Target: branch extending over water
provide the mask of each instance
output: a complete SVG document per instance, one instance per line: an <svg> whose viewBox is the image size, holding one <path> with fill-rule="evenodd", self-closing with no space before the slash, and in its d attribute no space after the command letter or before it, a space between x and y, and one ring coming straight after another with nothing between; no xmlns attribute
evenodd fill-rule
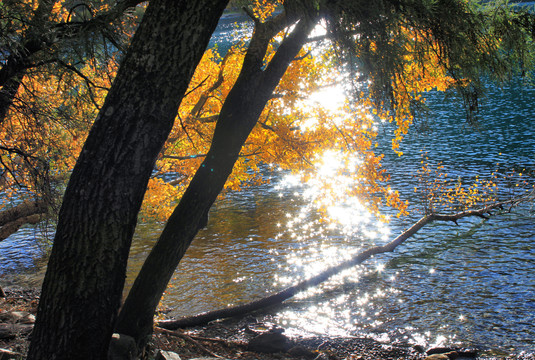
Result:
<svg viewBox="0 0 535 360"><path fill-rule="evenodd" d="M45 217L47 210L47 205L43 200L31 201L27 200L13 207L6 210L0 211L0 241L4 240L12 234L19 230L22 225L29 224L37 224Z"/></svg>
<svg viewBox="0 0 535 360"><path fill-rule="evenodd" d="M197 315L175 319L159 321L157 325L162 328L173 330L179 328L194 326L205 324L211 321L250 313L282 302L294 296L298 293L318 285L344 270L348 269L362 263L374 255L390 252L393 252L396 248L426 225L436 221L450 221L456 223L459 219L476 216L486 219L491 215L492 210L498 209L510 211L515 206L521 203L535 198L535 190L526 195L506 201L494 203L476 210L468 210L448 215L435 214L431 213L424 216L405 231L389 243L385 245L372 247L361 252L352 258L338 265L329 268L315 276L300 282L281 291L271 295L248 303L213 311L205 312Z"/></svg>

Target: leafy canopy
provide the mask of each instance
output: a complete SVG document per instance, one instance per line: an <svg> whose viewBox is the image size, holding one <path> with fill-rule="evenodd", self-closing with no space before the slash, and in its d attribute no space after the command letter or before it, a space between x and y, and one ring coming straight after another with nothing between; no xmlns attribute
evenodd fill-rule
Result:
<svg viewBox="0 0 535 360"><path fill-rule="evenodd" d="M392 122L396 128L391 147L400 154L399 145L414 119L414 108L425 104L425 92L456 88L464 97L469 118L474 119L483 74L502 81L518 74L527 75L533 66L533 18L529 11L500 2L482 3L464 0L360 1L315 1L315 7L323 16L307 47L301 51L284 76L243 148L225 188L233 190L266 181L264 164L301 173L304 181L315 181L323 187L322 205L341 201L348 196L356 196L375 213L383 203L395 207L401 215L407 211L407 204L388 184L388 175L381 165L383 155L375 152L377 132L381 124ZM73 6L69 1L54 1L47 16L39 19L36 2L28 1L0 3L2 35L0 41L4 69L11 54L25 54L22 40L35 36L35 29L65 29L73 33L83 25L88 28L78 36L66 36L26 58L28 65L19 73L21 84L6 116L0 124L0 158L2 166L0 185L7 196L37 196L59 189L67 179L91 125L115 76L119 59L135 28L137 14L142 12L142 6L93 28L88 25L115 12L110 2L90 2ZM182 101L172 132L160 155L146 194L142 215L146 218L166 219L208 151L219 112L240 71L248 39L239 38L226 54L220 54L215 48L207 50L195 73L186 97ZM251 3L241 2L259 22L269 21L281 1L256 0ZM340 95L346 101L326 102L313 100L342 88ZM284 31L272 39L267 58L273 56L281 39L287 35ZM343 176L344 184L328 182L327 170ZM288 7L304 6L299 0L285 2ZM328 161L337 163L328 170L323 165Z"/></svg>

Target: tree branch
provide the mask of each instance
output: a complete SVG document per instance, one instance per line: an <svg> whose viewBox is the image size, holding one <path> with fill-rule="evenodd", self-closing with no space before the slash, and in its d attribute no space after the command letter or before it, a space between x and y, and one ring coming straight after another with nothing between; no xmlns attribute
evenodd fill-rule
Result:
<svg viewBox="0 0 535 360"><path fill-rule="evenodd" d="M44 217L45 213L40 213L32 215L25 217L19 218L2 226L0 229L0 241L4 240L19 230L23 225L30 224L36 224L42 221Z"/></svg>
<svg viewBox="0 0 535 360"><path fill-rule="evenodd" d="M251 19L255 24L255 26L259 24L260 24L260 19L255 16L254 14L248 7L244 6L242 9Z"/></svg>
<svg viewBox="0 0 535 360"><path fill-rule="evenodd" d="M475 216L480 217L494 209L502 208L507 205L512 207L524 201L532 200L535 196L535 190L529 194L507 201L495 203L487 206L480 209L463 211L455 214L447 215L432 214L426 215L389 243L385 245L372 247L361 252L352 258L338 265L330 267L317 275L302 281L275 294L244 304L219 310L211 311L188 317L178 319L164 320L158 322L157 326L163 328L172 330L185 327L201 325L214 320L243 315L270 306L281 303L297 294L321 283L344 270L351 268L362 263L366 260L375 255L394 251L396 248L426 225L435 221L451 221L455 222L460 219L467 217Z"/></svg>

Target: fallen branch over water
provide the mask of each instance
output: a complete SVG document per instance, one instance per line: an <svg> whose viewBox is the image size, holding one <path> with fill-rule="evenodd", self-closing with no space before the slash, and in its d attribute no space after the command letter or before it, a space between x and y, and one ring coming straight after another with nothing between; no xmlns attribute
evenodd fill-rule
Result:
<svg viewBox="0 0 535 360"><path fill-rule="evenodd" d="M188 317L159 321L157 325L162 328L173 330L175 329L206 324L211 321L230 317L239 316L259 310L282 302L292 297L298 293L318 285L344 270L351 268L362 263L366 260L375 255L389 252L393 252L396 248L426 225L435 221L450 221L455 223L462 218L475 216L486 219L491 215L491 211L497 209L502 209L509 207L508 212L513 207L524 201L531 200L535 197L533 190L530 194L510 200L492 204L477 210L468 210L449 215L431 214L426 215L389 243L382 246L377 246L363 251L352 258L338 265L329 268L315 276L300 282L277 293L248 303L222 309L211 311Z"/></svg>
<svg viewBox="0 0 535 360"><path fill-rule="evenodd" d="M46 214L47 208L46 204L43 200L31 201L27 200L14 207L0 212L0 241L4 240L11 235L20 229L21 226L27 224L36 224L43 220Z"/></svg>

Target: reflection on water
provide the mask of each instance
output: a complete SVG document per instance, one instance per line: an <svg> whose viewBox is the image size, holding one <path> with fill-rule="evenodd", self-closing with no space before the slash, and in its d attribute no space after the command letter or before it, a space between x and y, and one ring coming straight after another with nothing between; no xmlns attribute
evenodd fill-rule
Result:
<svg viewBox="0 0 535 360"><path fill-rule="evenodd" d="M397 249L395 253L378 256L289 301L286 307L273 310L276 321L292 332L340 335L368 335L384 341L401 340L430 345L461 343L504 352L535 351L535 255L533 248L535 237L534 209L532 204L525 204L511 213L497 216L488 221L477 219L462 220L459 226L448 224L432 224ZM363 211L358 202L348 201L333 208L330 214L342 220L348 217L350 226L336 226L320 221L307 195L308 188L275 172L272 185L257 186L240 193L232 193L214 205L207 228L200 232L181 263L164 298L164 305L173 309L172 315L189 315L255 299L282 288L347 258L364 247L387 241L410 225L419 215L393 221L388 226L378 223ZM430 108L427 123L420 122L403 143L404 156L399 158L385 146L378 149L386 154L384 164L391 173L393 187L417 204L413 191L416 180L413 176L420 165L420 149L426 149L432 161L443 163L450 174L468 179L500 169L527 169L527 174L535 169L534 89L515 83L506 87L504 94L492 86L481 110L482 119L477 129L471 128L463 121L459 103L454 100L444 101L440 95L429 94ZM37 285L41 280L48 246L38 229L26 228L0 244L0 280L3 284ZM161 230L162 224L141 224L137 229L129 263L128 284L130 284ZM386 140L391 129L385 128L383 132Z"/></svg>
<svg viewBox="0 0 535 360"><path fill-rule="evenodd" d="M15 234L0 242L0 282L2 286L6 286L17 285L33 287L40 286L43 279L50 245L51 235L46 230L40 227L25 227L21 229Z"/></svg>
<svg viewBox="0 0 535 360"><path fill-rule="evenodd" d="M290 301L286 308L276 310L275 317L289 332L369 335L385 341L402 340L428 345L460 343L507 352L533 351L535 335L535 280L531 274L535 269L535 257L532 248L535 237L534 210L531 204L526 204L509 213L498 216L490 220L464 219L458 227L451 224L431 224L392 254L379 256ZM230 196L219 202L211 213L209 226L195 241L179 269L165 302L177 316L192 314L254 299L294 283L350 256L365 246L387 240L412 223L418 215L392 223L386 228L365 216L367 223L362 232L350 233L342 227L333 227L319 220L306 196L308 189L290 176L272 186L261 186ZM489 94L491 105L482 111L480 128L471 129L458 119L458 106L445 107L437 96L432 102L435 119L425 136L420 133L411 134L404 144L405 157L387 156L385 165L391 169L394 187L410 197L416 180L413 175L420 165L420 148L427 148L433 161L442 161L449 172L467 179L493 171L499 161L503 169L513 167L534 170L535 138L532 118L523 116L535 110L527 100L532 91L520 92L517 83L513 87L515 104L502 107L504 101L499 94ZM357 208L346 205L337 210L349 213ZM519 107L530 107L518 116L512 112Z"/></svg>

